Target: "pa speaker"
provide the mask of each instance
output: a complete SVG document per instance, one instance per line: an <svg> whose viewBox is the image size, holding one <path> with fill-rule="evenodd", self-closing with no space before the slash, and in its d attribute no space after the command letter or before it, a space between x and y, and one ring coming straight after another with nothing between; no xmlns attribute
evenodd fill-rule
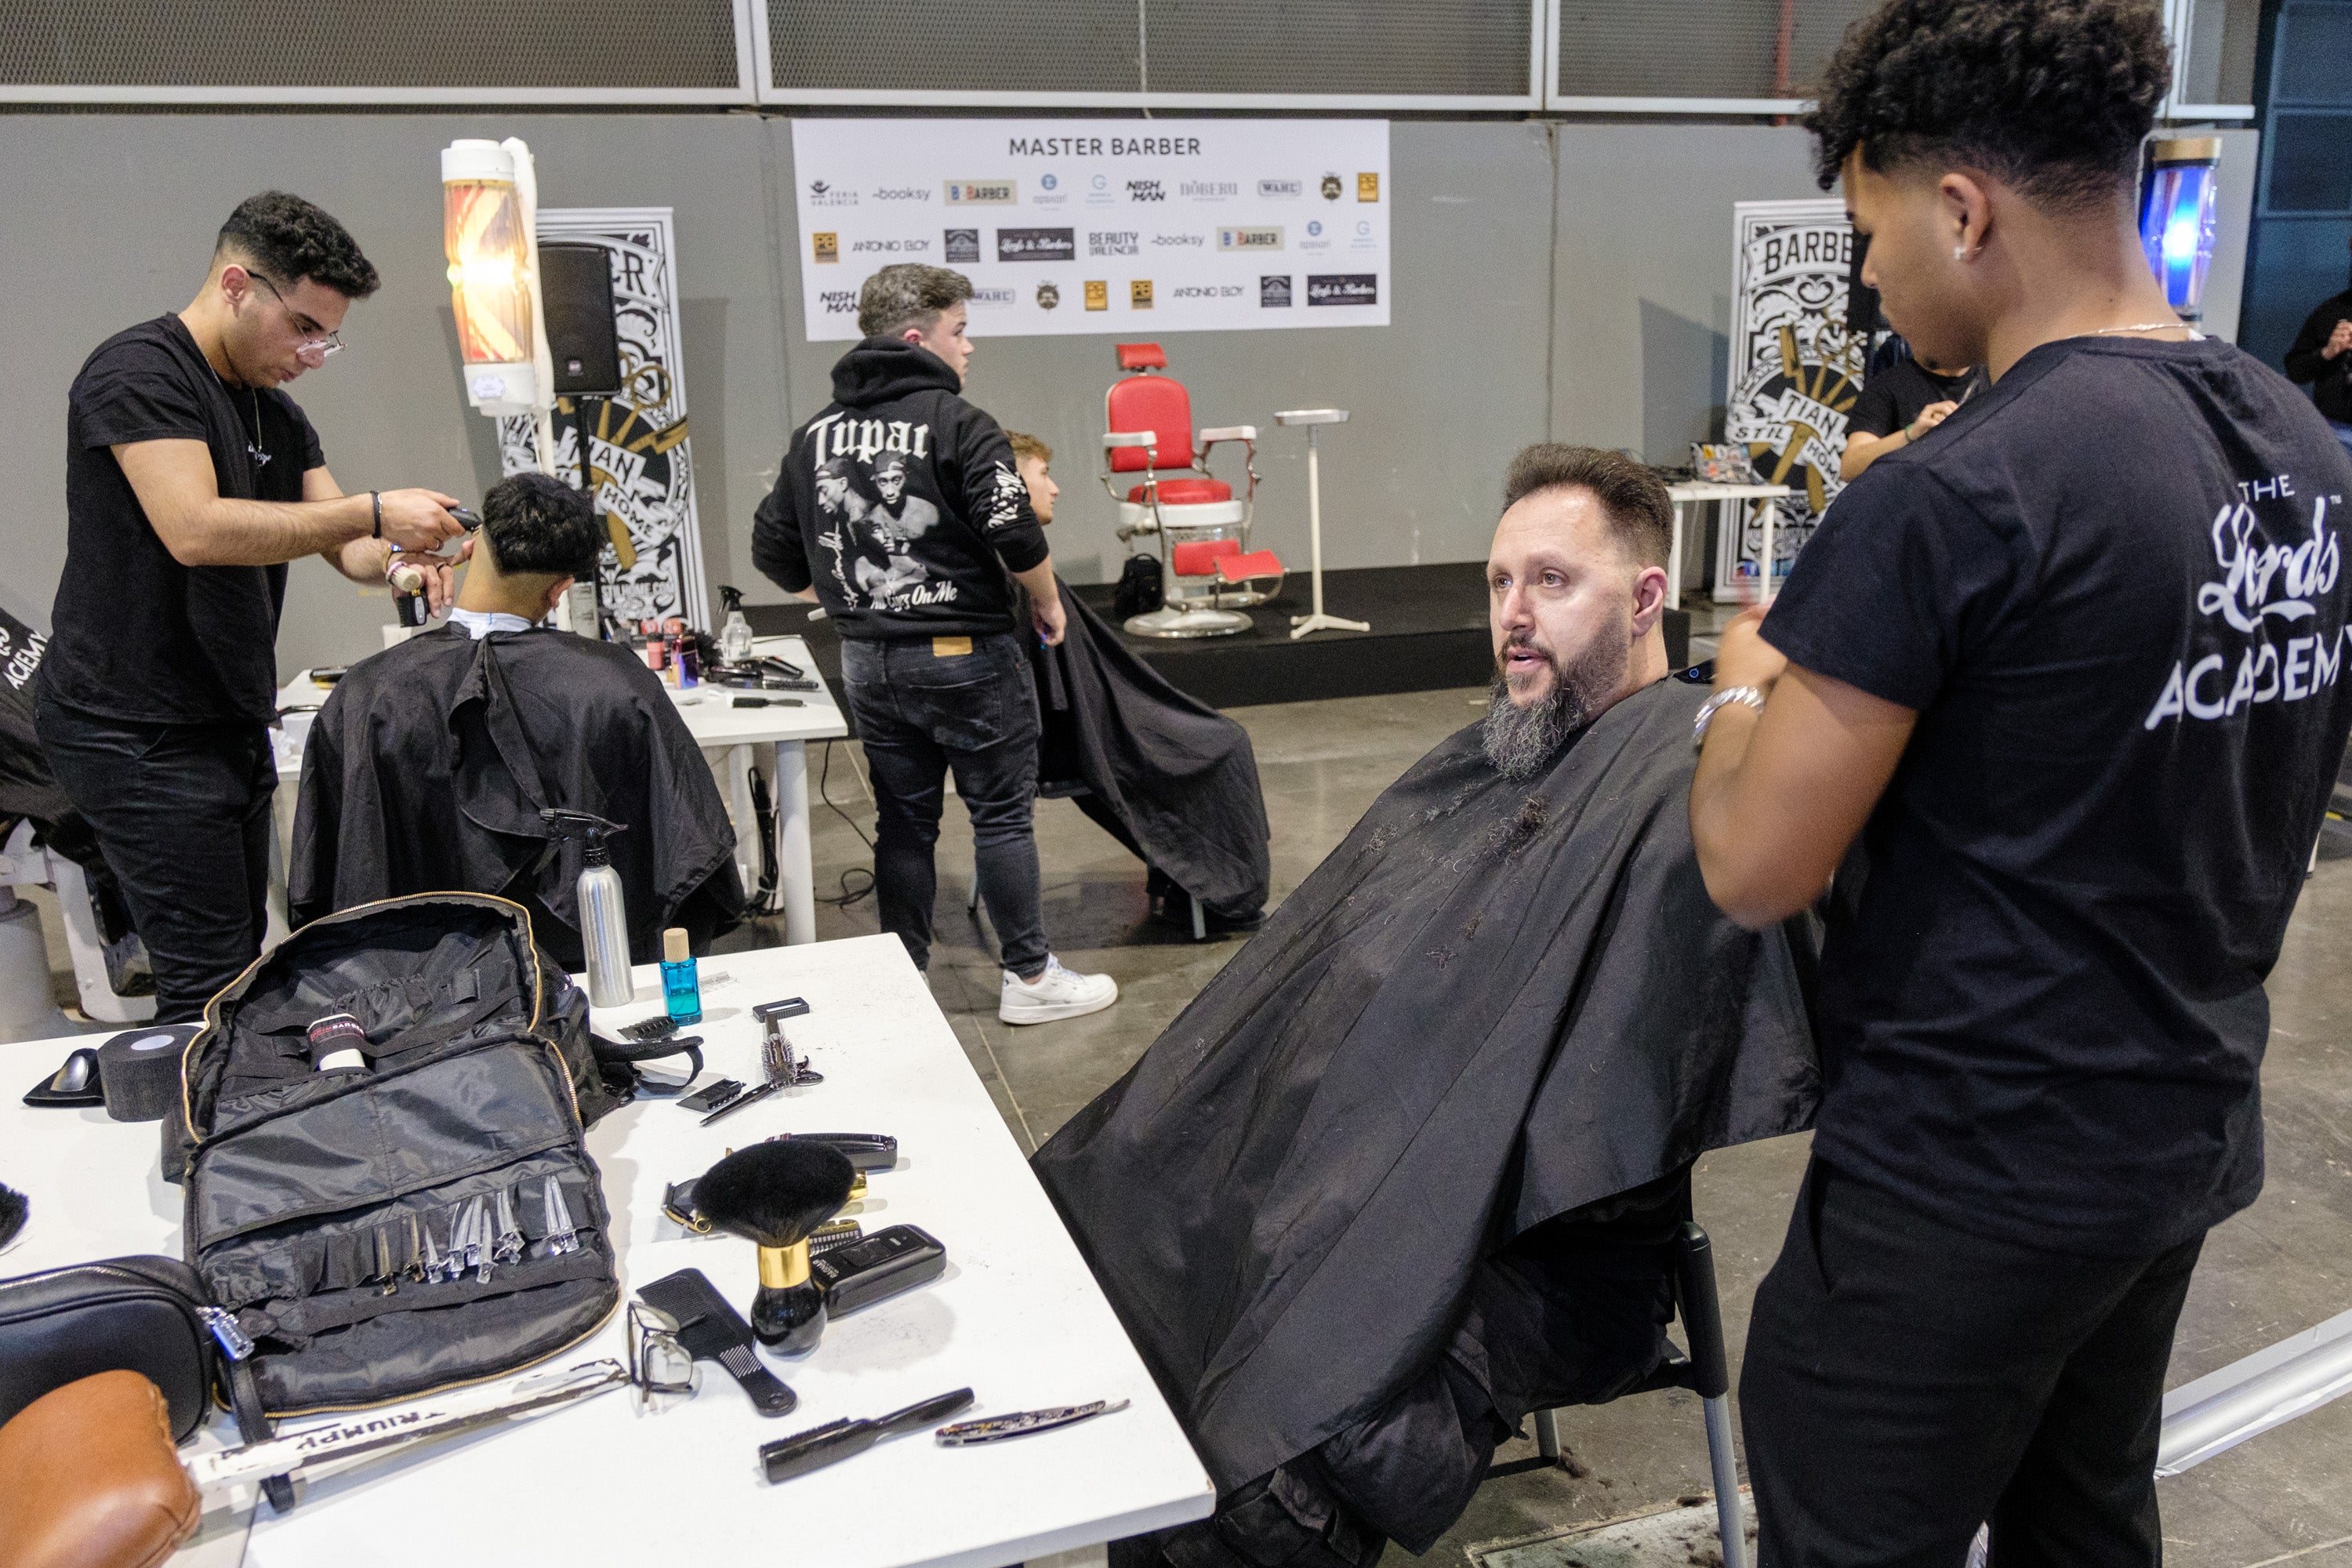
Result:
<svg viewBox="0 0 2352 1568"><path fill-rule="evenodd" d="M559 395L613 395L622 390L609 252L604 246L581 242L548 242L538 247L541 288L553 374L552 392Z"/></svg>
<svg viewBox="0 0 2352 1568"><path fill-rule="evenodd" d="M1846 327L1849 334L1872 334L1890 330L1885 319L1878 292L1863 282L1864 267L1871 237L1857 233L1853 239ZM562 383L562 365L558 363L558 383Z"/></svg>

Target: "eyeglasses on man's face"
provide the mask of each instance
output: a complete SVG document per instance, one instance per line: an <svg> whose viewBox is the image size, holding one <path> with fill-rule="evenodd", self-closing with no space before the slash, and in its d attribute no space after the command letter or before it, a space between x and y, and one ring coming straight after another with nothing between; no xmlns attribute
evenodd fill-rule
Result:
<svg viewBox="0 0 2352 1568"><path fill-rule="evenodd" d="M313 368L322 365L327 358L341 351L347 346L341 338L339 331L326 331L317 321L295 310L278 284L262 273L247 268L247 276L267 288L286 311L289 321L303 339L295 348L296 356Z"/></svg>

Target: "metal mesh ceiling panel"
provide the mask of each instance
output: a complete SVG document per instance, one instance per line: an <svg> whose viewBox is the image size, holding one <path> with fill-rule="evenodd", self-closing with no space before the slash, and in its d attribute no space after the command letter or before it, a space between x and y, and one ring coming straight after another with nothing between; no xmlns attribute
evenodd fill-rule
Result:
<svg viewBox="0 0 2352 1568"><path fill-rule="evenodd" d="M1559 16L1559 94L1562 97L1629 97L1780 99L1808 97L1849 24L1876 8L1876 0L1785 0L1788 42L1785 79L1780 57L1784 0L1561 0Z"/></svg>
<svg viewBox="0 0 2352 1568"><path fill-rule="evenodd" d="M1523 96L1530 94L1530 7L1523 0L1147 0L1150 86L1154 91L1246 93Z"/></svg>
<svg viewBox="0 0 2352 1568"><path fill-rule="evenodd" d="M863 89L870 91L1019 91L1133 92L1140 89L1136 0L1024 0L1017 5L979 5L958 0L766 0L773 83L780 89Z"/></svg>
<svg viewBox="0 0 2352 1568"><path fill-rule="evenodd" d="M731 0L670 0L653 7L630 0L8 0L0 6L0 83L45 86L203 87L396 87L734 89L739 82Z"/></svg>

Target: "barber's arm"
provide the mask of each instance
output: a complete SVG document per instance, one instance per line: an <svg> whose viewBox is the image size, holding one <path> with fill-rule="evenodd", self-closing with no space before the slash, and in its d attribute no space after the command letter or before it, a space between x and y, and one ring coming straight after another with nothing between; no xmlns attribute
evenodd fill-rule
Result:
<svg viewBox="0 0 2352 1568"><path fill-rule="evenodd" d="M2352 321L2345 321L2336 309L2325 305L2309 316L2284 356L2284 364L2288 378L2299 384L2310 384L2352 349Z"/></svg>
<svg viewBox="0 0 2352 1568"><path fill-rule="evenodd" d="M384 583L394 555L401 554L422 571L430 612L436 616L446 613L457 592L457 566L471 555L474 541L467 539L455 557L398 552L389 540L362 537L320 552L321 559L352 581L374 586ZM304 471L304 502L316 503L343 499L343 493L323 464Z"/></svg>
<svg viewBox="0 0 2352 1568"><path fill-rule="evenodd" d="M967 516L974 519L982 536L1029 595L1034 628L1045 646L1058 646L1066 635L1066 620L1043 528L1038 522L1008 439L995 422L983 416L970 423L964 433L965 449L958 453Z"/></svg>
<svg viewBox="0 0 2352 1568"><path fill-rule="evenodd" d="M1958 409L1958 402L1948 400L1929 405L1910 423L1888 435L1850 434L1841 456L1840 481L1850 482L1866 470L1874 460L1915 441Z"/></svg>
<svg viewBox="0 0 2352 1568"><path fill-rule="evenodd" d="M1916 720L1916 711L1789 662L1760 635L1767 613L1760 607L1743 613L1724 629L1716 660L1717 692L1752 688L1765 694L1760 710L1742 701L1727 701L1712 715L1692 786L1691 821L1699 865L1711 899L1738 924L1759 931L1815 902L1889 783Z"/></svg>
<svg viewBox="0 0 2352 1568"><path fill-rule="evenodd" d="M208 449L203 441L173 438L132 442L110 447L166 550L184 565L269 565L334 550L374 533L376 502L366 495L278 503L221 497ZM464 530L446 509L459 504L456 499L435 491L411 489L382 492L383 538L402 548L428 551ZM305 495L309 497L312 474L305 474Z"/></svg>

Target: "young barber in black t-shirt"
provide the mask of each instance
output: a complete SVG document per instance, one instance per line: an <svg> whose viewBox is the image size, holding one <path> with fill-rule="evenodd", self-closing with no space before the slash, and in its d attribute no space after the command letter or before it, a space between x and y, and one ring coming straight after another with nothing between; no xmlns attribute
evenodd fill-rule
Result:
<svg viewBox="0 0 2352 1568"><path fill-rule="evenodd" d="M1840 469L1840 480L1850 483L1878 458L1917 441L1984 388L1986 381L1980 366L1952 374L1938 373L1906 353L1868 378L1849 416Z"/></svg>
<svg viewBox="0 0 2352 1568"><path fill-rule="evenodd" d="M2153 1474L2168 1349L2205 1231L2255 1199L2263 1173L2259 1072L2269 1026L2265 993L2352 720L2340 514L2352 491L2352 464L2306 399L2248 354L2181 328L2137 248L2131 200L2140 143L2169 72L2156 10L2130 0L2021 5L1897 0L1850 32L1827 72L1815 117L1824 184L1839 175L1889 317L1924 358L1986 366L1992 381L1925 444L1879 459L1832 507L1773 605L1726 628L1690 805L1700 868L1718 904L1758 927L1807 906L1837 877L1817 994L1824 1088L1810 1169L1780 1257L1756 1296L1740 1391L1765 1564L1957 1565L1985 1521L1998 1564L2156 1564L2162 1556Z"/></svg>
<svg viewBox="0 0 2352 1568"><path fill-rule="evenodd" d="M37 731L62 785L93 827L152 962L160 1022L188 1021L260 952L275 768L266 727L275 720L275 639L289 561L315 552L354 581L381 583L394 547L428 550L463 531L442 493L414 489L344 497L325 467L316 431L281 387L341 348L338 329L351 302L377 288L376 272L334 218L299 198L273 192L242 203L221 231L205 284L189 308L121 331L92 353L70 389L67 462L68 552L37 690ZM436 609L448 595L448 566L427 564L428 592Z"/></svg>

